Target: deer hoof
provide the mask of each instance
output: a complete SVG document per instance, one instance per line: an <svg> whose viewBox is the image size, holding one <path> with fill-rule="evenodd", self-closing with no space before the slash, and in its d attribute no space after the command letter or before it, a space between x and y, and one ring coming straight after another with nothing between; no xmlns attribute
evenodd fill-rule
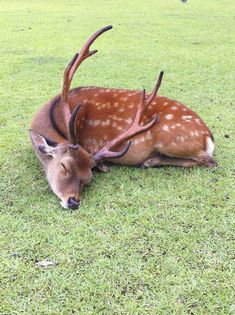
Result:
<svg viewBox="0 0 235 315"><path fill-rule="evenodd" d="M95 167L100 171L106 173L110 170L109 169L105 163L100 163Z"/></svg>

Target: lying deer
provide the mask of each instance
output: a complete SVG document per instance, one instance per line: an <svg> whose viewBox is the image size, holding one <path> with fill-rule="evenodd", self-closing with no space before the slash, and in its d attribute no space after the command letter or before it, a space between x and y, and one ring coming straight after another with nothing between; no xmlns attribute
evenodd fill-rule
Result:
<svg viewBox="0 0 235 315"><path fill-rule="evenodd" d="M83 61L97 52L97 50L89 51L90 47L97 37L113 27L107 26L93 34L84 45L80 53L76 54L65 69L62 92L43 106L33 120L29 132L33 148L44 167L49 184L56 195L60 198L62 207L76 209L80 202L80 193L84 185L89 183L92 178L92 170L95 166L102 171L108 171L104 161L108 161L124 165L141 165L148 167L167 165L190 167L198 165L209 166L215 166L217 162L213 159L214 143L213 137L209 129L200 117L193 111L177 101L157 95L164 72L161 72L151 94L146 95L145 91L118 89L98 87L80 87L70 90L70 86L76 70Z"/></svg>

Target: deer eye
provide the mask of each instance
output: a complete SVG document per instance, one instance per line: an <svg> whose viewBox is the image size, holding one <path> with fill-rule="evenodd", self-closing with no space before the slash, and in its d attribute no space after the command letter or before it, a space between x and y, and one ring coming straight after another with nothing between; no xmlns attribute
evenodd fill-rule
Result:
<svg viewBox="0 0 235 315"><path fill-rule="evenodd" d="M62 169L66 175L68 174L68 170L66 168L65 164L61 162L60 164Z"/></svg>

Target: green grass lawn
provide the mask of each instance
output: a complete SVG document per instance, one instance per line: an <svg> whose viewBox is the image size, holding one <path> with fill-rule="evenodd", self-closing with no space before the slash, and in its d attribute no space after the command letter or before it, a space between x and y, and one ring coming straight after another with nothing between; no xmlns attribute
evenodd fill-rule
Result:
<svg viewBox="0 0 235 315"><path fill-rule="evenodd" d="M190 0L186 3L176 0L136 0L38 1L0 0L1 57L0 140L0 198L0 314L8 315L17 314L55 314L234 314L233 292L234 230L234 110L235 106L234 79L235 39L234 35L235 1L227 0ZM28 127L36 111L51 97L60 92L64 67L90 34L101 27L112 23L114 28L97 40L94 46L100 52L81 66L72 86L85 85L151 89L160 69L166 70L160 93L185 103L199 114L211 128L216 140L216 156L219 166L213 169L199 168L187 169L167 167L146 170L134 168L113 166L108 174L95 173L92 183L82 192L82 205L78 211L63 210L49 188L38 161L32 151L28 136ZM47 259L56 263L46 268L38 266L37 262Z"/></svg>

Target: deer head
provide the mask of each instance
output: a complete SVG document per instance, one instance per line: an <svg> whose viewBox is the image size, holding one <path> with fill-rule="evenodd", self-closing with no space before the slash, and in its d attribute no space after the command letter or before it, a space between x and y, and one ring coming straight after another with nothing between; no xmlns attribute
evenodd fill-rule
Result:
<svg viewBox="0 0 235 315"><path fill-rule="evenodd" d="M35 151L44 166L46 176L51 188L53 191L61 201L61 205L65 208L75 209L79 207L80 201L80 193L84 185L89 183L92 178L92 174L91 169L95 166L95 162L92 156L80 146L66 141L61 143L57 143L40 135L32 130L29 130L30 136Z"/></svg>

